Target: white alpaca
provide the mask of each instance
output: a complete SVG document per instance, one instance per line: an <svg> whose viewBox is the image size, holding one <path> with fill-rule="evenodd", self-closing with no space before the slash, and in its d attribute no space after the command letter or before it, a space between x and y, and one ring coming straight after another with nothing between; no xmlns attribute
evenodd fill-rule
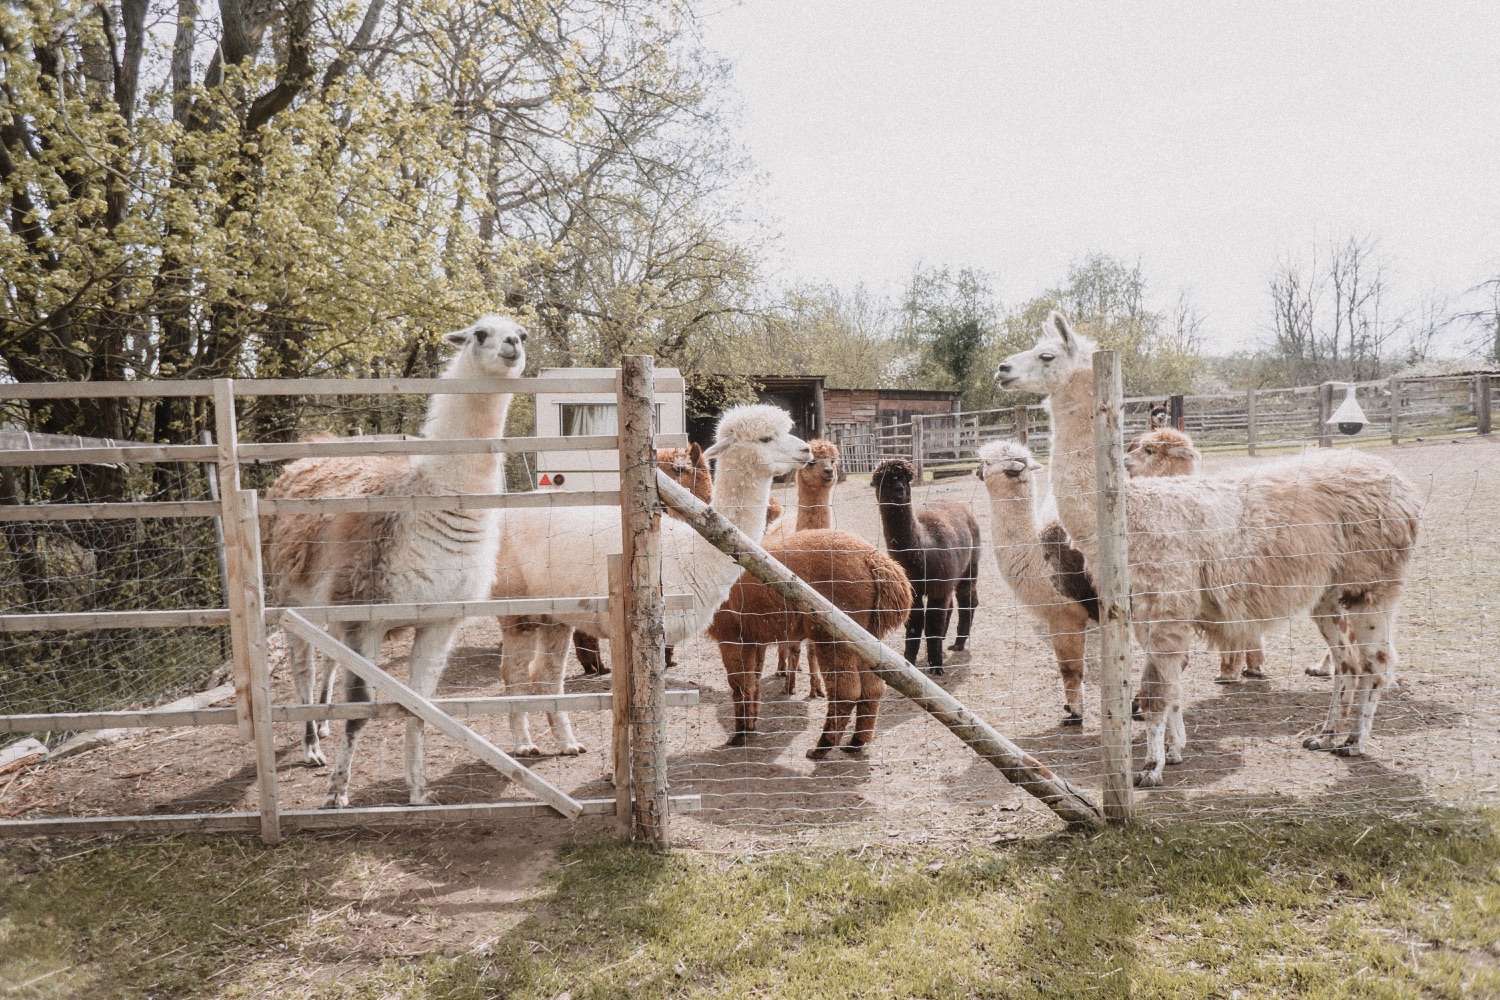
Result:
<svg viewBox="0 0 1500 1000"><path fill-rule="evenodd" d="M500 557L492 592L494 599L597 596L608 594L607 557L623 549L618 506L516 509L507 511L502 519ZM813 457L807 444L791 434L791 417L782 409L760 404L735 407L721 417L715 443L703 455L717 460L712 506L757 542L764 534L772 479L801 467ZM667 517L661 520L662 582L667 593L691 592L692 608L665 613L665 644L675 646L702 632L741 574L740 567L683 521ZM501 670L507 693L553 694L562 692L568 638L574 628L603 639L609 636L609 615L605 612L499 618L504 635ZM584 750L573 735L567 712L548 713L554 734L568 754ZM538 754L524 712L510 715L517 755Z"/></svg>
<svg viewBox="0 0 1500 1000"><path fill-rule="evenodd" d="M980 448L977 475L983 480L990 497L994 553L997 565L1019 603L1045 624L1065 691L1065 725L1082 725L1085 634L1098 601L1086 579L1081 580L1082 594L1076 586L1065 593L1059 586L1061 575L1069 573L1082 578L1082 560L1068 544L1066 535L1055 520L1039 527L1036 519L1039 490L1036 473L1043 470L1025 446L1010 441L994 441ZM1072 554L1077 563L1066 567L1055 565L1063 553Z"/></svg>
<svg viewBox="0 0 1500 1000"><path fill-rule="evenodd" d="M295 605L413 603L484 600L491 589L498 545L498 522L492 510L439 510L369 514L291 515L270 519L268 557L280 599ZM449 495L502 492L499 457L492 453L299 460L287 466L269 495L295 497ZM418 622L335 623L329 632L368 659L377 662L385 632L406 625L414 627L409 686L425 697L433 695L446 664L448 650L462 618ZM512 319L486 314L469 327L444 336L460 349L441 376L446 379L517 377L524 368L526 332ZM509 393L433 394L422 432L428 440L501 437L510 399ZM349 777L358 738L366 720L349 720L323 806L347 806ZM424 770L422 722L411 718L406 729L406 778L412 804L429 802ZM343 696L352 702L371 699L365 681L346 670ZM322 762L312 724L305 733L308 760ZM300 697L311 698L311 670L297 678Z"/></svg>
<svg viewBox="0 0 1500 1000"><path fill-rule="evenodd" d="M1133 617L1137 639L1146 655L1140 695L1148 733L1145 767L1135 778L1143 786L1160 785L1164 762L1179 763L1186 735L1181 716L1181 679L1195 625L1219 649L1244 649L1257 642L1267 623L1310 612L1337 665L1332 702L1320 735L1305 740L1306 749L1331 749L1353 706L1355 716L1348 739L1335 751L1347 757L1364 753L1380 694L1394 667L1393 620L1417 535L1420 507L1416 489L1386 462L1357 452L1330 451L1294 457L1227 479L1130 479L1126 491ZM1092 344L1074 334L1061 314L1053 313L1037 347L1007 358L995 372L1000 387L1049 394L1054 431L1052 474L1061 522L1089 564L1099 557L1093 418Z"/></svg>

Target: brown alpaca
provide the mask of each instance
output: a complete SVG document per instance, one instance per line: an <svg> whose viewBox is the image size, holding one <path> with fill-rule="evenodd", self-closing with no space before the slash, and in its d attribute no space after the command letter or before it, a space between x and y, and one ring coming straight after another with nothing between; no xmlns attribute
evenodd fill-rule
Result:
<svg viewBox="0 0 1500 1000"><path fill-rule="evenodd" d="M824 758L840 741L851 714L855 716L854 733L845 752L858 753L872 741L884 683L855 652L819 628L816 616L797 611L768 586L746 573L732 588L729 598L713 618L707 634L718 643L734 700L735 730L727 745L742 746L757 727L761 700L760 681L767 646L808 638L830 694L824 726L819 742L806 755L814 760ZM784 536L767 551L878 639L907 620L913 592L899 564L856 536L826 528Z"/></svg>
<svg viewBox="0 0 1500 1000"><path fill-rule="evenodd" d="M815 460L796 474L798 496L797 516L794 530L798 532L832 528L831 497L838 478L840 455L837 446L823 439L814 439L808 442ZM801 645L800 641L779 644L777 676L784 679L784 694L794 694L800 663ZM809 656L809 697L826 697L826 690L815 660Z"/></svg>

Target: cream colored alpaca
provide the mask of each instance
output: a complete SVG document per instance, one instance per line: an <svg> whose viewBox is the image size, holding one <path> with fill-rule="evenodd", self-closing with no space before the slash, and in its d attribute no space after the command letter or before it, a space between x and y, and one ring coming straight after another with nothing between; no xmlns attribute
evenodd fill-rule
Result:
<svg viewBox="0 0 1500 1000"><path fill-rule="evenodd" d="M270 573L281 600L293 605L424 603L483 600L490 590L499 540L494 510L436 510L376 514L288 515L268 525ZM299 460L286 467L270 495L292 497L384 496L446 496L503 490L499 457L492 453ZM436 621L335 622L329 632L369 660L378 662L381 641L388 630L410 625L415 631L410 661L410 686L424 697L434 694L461 618ZM441 375L444 379L517 377L524 368L526 332L512 319L486 314L469 327L444 336L460 349ZM510 399L509 393L433 394L422 431L426 439L487 439L502 436ZM349 777L360 732L368 720L349 720L324 803L325 808L347 806ZM411 718L406 729L406 778L412 804L430 801L425 778L422 722ZM350 701L371 700L365 681L345 671L343 696ZM310 723L304 734L309 761L322 762L315 729ZM298 677L299 695L310 698L311 680Z"/></svg>
<svg viewBox="0 0 1500 1000"><path fill-rule="evenodd" d="M795 533L832 528L832 510L831 497L838 478L840 455L837 446L823 439L815 439L808 442L814 460L797 473L798 506L795 524L783 528L779 525L768 533L767 545L774 544ZM793 694L800 665L802 642L779 642L777 675L784 678L784 694ZM819 666L814 658L809 657L809 697L825 697L826 693Z"/></svg>
<svg viewBox="0 0 1500 1000"><path fill-rule="evenodd" d="M1311 453L1259 467L1233 478L1130 479L1126 491L1133 615L1137 640L1146 653L1140 699L1147 723L1147 754L1136 784L1159 785L1164 764L1180 762L1184 743L1181 679L1195 625L1220 649L1244 649L1261 635L1267 623L1303 613L1311 614L1338 665L1330 708L1320 735L1304 741L1307 749L1332 751L1353 707L1351 731L1336 752L1347 757L1364 753L1381 692L1396 664L1392 625L1418 532L1420 508L1417 490L1385 461L1354 451ZM1061 522L1089 564L1099 557L1093 418L1092 344L1074 334L1061 314L1053 313L1038 346L1005 359L995 373L998 386L1049 395L1054 429L1052 476Z"/></svg>
<svg viewBox="0 0 1500 1000"><path fill-rule="evenodd" d="M507 511L501 525L500 557L491 594L496 599L540 597L579 597L608 595L607 557L623 549L618 506L515 509ZM721 417L715 443L703 456L717 460L712 506L757 542L764 534L773 477L801 468L812 456L806 443L791 434L791 418L783 409L756 404L732 408ZM667 593L689 592L693 598L692 609L665 613L665 644L673 647L702 632L741 574L739 566L681 520L661 518L662 583ZM548 694L561 692L569 636L574 628L599 637L608 636L609 618L607 611L499 618L503 633L501 671L508 694ZM537 754L524 713L510 715L518 754ZM581 751L565 712L549 717L566 753Z"/></svg>

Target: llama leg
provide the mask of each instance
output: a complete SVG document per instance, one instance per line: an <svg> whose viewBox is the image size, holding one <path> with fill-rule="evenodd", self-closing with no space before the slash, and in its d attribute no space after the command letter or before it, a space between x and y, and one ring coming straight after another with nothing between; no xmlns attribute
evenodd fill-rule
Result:
<svg viewBox="0 0 1500 1000"><path fill-rule="evenodd" d="M600 650L600 644L597 638L581 631L574 631L573 636L573 646L584 675L602 675L608 673L608 669L604 667Z"/></svg>
<svg viewBox="0 0 1500 1000"><path fill-rule="evenodd" d="M570 633L577 635L569 625L553 625L539 631L539 645L541 654L531 675L531 692L541 695L561 695L564 691L568 637ZM576 738L573 732L569 715L565 710L546 713L554 737L561 743L563 755L574 756L586 752L586 748Z"/></svg>
<svg viewBox="0 0 1500 1000"><path fill-rule="evenodd" d="M1322 677L1331 677L1334 670L1334 658L1332 654L1325 652L1324 656L1318 664L1312 665L1305 668L1304 672L1307 676Z"/></svg>
<svg viewBox="0 0 1500 1000"><path fill-rule="evenodd" d="M934 676L942 676L944 660L943 645L948 617L948 602L946 597L939 603L936 599L929 598L925 616L925 627L928 657L928 673Z"/></svg>
<svg viewBox="0 0 1500 1000"><path fill-rule="evenodd" d="M1328 648L1328 654L1334 661L1333 688L1329 711L1320 734L1305 740L1303 746L1309 750L1333 750L1337 735L1347 715L1352 693L1352 684L1357 668L1354 660L1356 653L1346 641L1336 591L1330 590L1321 597L1312 614L1313 620Z"/></svg>
<svg viewBox="0 0 1500 1000"><path fill-rule="evenodd" d="M795 693L797 675L800 665L800 642L783 642L777 644L778 654L778 662L777 675L783 679L783 693L789 696Z"/></svg>
<svg viewBox="0 0 1500 1000"><path fill-rule="evenodd" d="M320 694L321 704L326 705L332 703L337 684L337 680L340 667L336 662L330 660L327 665ZM317 730L320 737L327 738L330 733L330 721L326 718L318 722ZM313 673L316 677L316 666L318 659L317 651L310 651L313 658Z"/></svg>
<svg viewBox="0 0 1500 1000"><path fill-rule="evenodd" d="M915 665L920 649L925 621L924 598L914 585L914 595L913 604L906 623L906 640L904 654L905 658L909 664Z"/></svg>
<svg viewBox="0 0 1500 1000"><path fill-rule="evenodd" d="M1351 628L1359 670L1355 692L1351 730L1346 742L1335 750L1338 755L1350 757L1364 754L1381 694L1394 672L1396 661L1396 651L1391 641L1394 622L1394 611L1359 613L1351 616Z"/></svg>
<svg viewBox="0 0 1500 1000"><path fill-rule="evenodd" d="M1253 638L1245 652L1245 664L1241 675L1248 679L1263 679L1267 676L1264 669L1265 656L1262 638L1258 636Z"/></svg>
<svg viewBox="0 0 1500 1000"><path fill-rule="evenodd" d="M368 719L350 719L345 722L344 737L334 764L322 808L343 808L349 804L348 790L355 750L361 733ZM342 633L335 632L333 636L372 662L378 662L381 635L375 626L360 627L356 625ZM371 702L371 693L366 682L352 671L343 670L343 700L347 702Z"/></svg>
<svg viewBox="0 0 1500 1000"><path fill-rule="evenodd" d="M541 638L539 634L543 626L529 624L505 628L501 652L500 670L505 695L516 696L531 693L530 676ZM509 717L515 756L540 756L540 750L533 740L530 732L528 714L524 712L512 712Z"/></svg>
<svg viewBox="0 0 1500 1000"><path fill-rule="evenodd" d="M316 684L316 667L315 654L310 644L287 631L288 647L288 656L291 663L293 684L297 699L302 704L313 704L313 690ZM304 764L316 767L326 766L327 761L320 744L320 731L320 723L316 721L307 721L304 726L302 741ZM322 724L326 726L326 719Z"/></svg>
<svg viewBox="0 0 1500 1000"><path fill-rule="evenodd" d="M1245 652L1238 650L1221 651L1219 673L1216 682L1221 683L1229 683L1238 679L1243 668L1245 660Z"/></svg>
<svg viewBox="0 0 1500 1000"><path fill-rule="evenodd" d="M429 698L435 693L447 663L448 652L460 623L446 621L420 626L415 630L410 661L410 686L420 697ZM406 726L406 771L410 805L425 805L431 802L425 775L424 724L419 718L408 718Z"/></svg>
<svg viewBox="0 0 1500 1000"><path fill-rule="evenodd" d="M1085 660L1085 623L1069 623L1060 625L1050 636L1065 693L1065 716L1062 722L1063 726L1083 726L1083 691Z"/></svg>
<svg viewBox="0 0 1500 1000"><path fill-rule="evenodd" d="M816 760L823 759L840 741L860 693L859 680L852 664L839 656L835 643L819 641L813 644L813 655L823 667L824 679L829 692L824 728L816 745L807 752L807 757Z"/></svg>
<svg viewBox="0 0 1500 1000"><path fill-rule="evenodd" d="M1147 739L1146 757L1143 769L1136 774L1135 784L1140 787L1156 787L1162 783L1162 771L1165 763L1179 763L1186 740L1181 717L1181 673L1186 663L1190 635L1180 622L1141 625L1137 631L1138 641L1146 653L1146 665L1143 672L1140 700L1146 723ZM1171 732L1171 749L1166 746L1169 728Z"/></svg>
<svg viewBox="0 0 1500 1000"><path fill-rule="evenodd" d="M965 650L971 632L973 619L977 608L977 576L969 576L959 581L957 589L958 615L955 643L949 649L956 652Z"/></svg>
<svg viewBox="0 0 1500 1000"><path fill-rule="evenodd" d="M871 670L865 668L855 657L853 661L859 681L859 696L856 708L854 734L847 746L843 748L846 752L857 753L872 742L885 685L884 681Z"/></svg>
<svg viewBox="0 0 1500 1000"><path fill-rule="evenodd" d="M760 681L763 647L752 643L736 643L726 642L719 645L726 670L734 704L735 725L733 734L726 745L732 747L745 746L749 735L757 729L760 703Z"/></svg>

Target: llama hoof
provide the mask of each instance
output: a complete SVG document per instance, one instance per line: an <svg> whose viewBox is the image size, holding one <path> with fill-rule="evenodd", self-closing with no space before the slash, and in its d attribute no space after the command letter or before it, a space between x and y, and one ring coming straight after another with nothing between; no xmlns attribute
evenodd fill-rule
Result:
<svg viewBox="0 0 1500 1000"><path fill-rule="evenodd" d="M1348 758L1364 756L1362 748L1354 742L1350 741L1334 749L1333 753L1337 756Z"/></svg>
<svg viewBox="0 0 1500 1000"><path fill-rule="evenodd" d="M1320 751L1332 748L1325 744L1331 742L1331 738L1319 737L1310 737L1305 740L1303 744L1304 749L1312 751Z"/></svg>
<svg viewBox="0 0 1500 1000"><path fill-rule="evenodd" d="M560 754L566 756L577 756L588 752L588 748L577 742L565 744Z"/></svg>
<svg viewBox="0 0 1500 1000"><path fill-rule="evenodd" d="M817 691L810 691L805 700L810 701L822 699L826 699L826 693L821 690Z"/></svg>
<svg viewBox="0 0 1500 1000"><path fill-rule="evenodd" d="M317 729L318 736L321 738L329 738L331 730L329 720L323 720L318 724Z"/></svg>
<svg viewBox="0 0 1500 1000"><path fill-rule="evenodd" d="M807 758L813 760L822 760L828 756L832 748L828 746L820 745L810 749L805 753Z"/></svg>
<svg viewBox="0 0 1500 1000"><path fill-rule="evenodd" d="M1244 679L1253 679L1258 680L1267 679L1268 675L1263 670L1256 668L1246 668L1241 675Z"/></svg>
<svg viewBox="0 0 1500 1000"><path fill-rule="evenodd" d="M730 737L728 741L723 745L727 748L740 747L745 746L748 740L748 733L744 732L737 732Z"/></svg>
<svg viewBox="0 0 1500 1000"><path fill-rule="evenodd" d="M532 744L524 744L517 747L514 755L517 757L539 757L543 755L538 745Z"/></svg>
<svg viewBox="0 0 1500 1000"><path fill-rule="evenodd" d="M965 641L959 641L947 647L948 651L953 652L965 652Z"/></svg>
<svg viewBox="0 0 1500 1000"><path fill-rule="evenodd" d="M1144 788L1159 787L1162 783L1162 778L1161 769L1158 767L1137 772L1135 776L1134 783L1136 787Z"/></svg>
<svg viewBox="0 0 1500 1000"><path fill-rule="evenodd" d="M349 800L347 791L339 793L329 793L325 798L320 808L325 810L330 809L341 809L347 807Z"/></svg>
<svg viewBox="0 0 1500 1000"><path fill-rule="evenodd" d="M1169 749L1166 754L1166 763L1170 765L1178 765L1182 763L1182 754L1180 750L1171 750Z"/></svg>
<svg viewBox="0 0 1500 1000"><path fill-rule="evenodd" d="M413 806L424 806L437 804L436 800L428 790L424 789L412 790L409 796L409 804Z"/></svg>
<svg viewBox="0 0 1500 1000"><path fill-rule="evenodd" d="M326 767L328 763L326 757L320 748L307 748L304 752L304 764L309 767L317 768Z"/></svg>
<svg viewBox="0 0 1500 1000"><path fill-rule="evenodd" d="M1061 725L1067 727L1080 727L1084 724L1084 719L1082 715L1077 713L1068 712L1061 722Z"/></svg>
<svg viewBox="0 0 1500 1000"><path fill-rule="evenodd" d="M788 676L783 686L783 696L792 696L795 692L795 682L793 677Z"/></svg>
<svg viewBox="0 0 1500 1000"><path fill-rule="evenodd" d="M1233 674L1224 675L1222 674L1215 678L1215 682L1221 684L1230 684L1237 683L1240 678Z"/></svg>
<svg viewBox="0 0 1500 1000"><path fill-rule="evenodd" d="M945 672L943 666L928 667L926 671L930 676L944 676Z"/></svg>
<svg viewBox="0 0 1500 1000"><path fill-rule="evenodd" d="M863 756L868 747L868 743L857 742L851 741L850 743L840 748L843 753L853 756Z"/></svg>
<svg viewBox="0 0 1500 1000"><path fill-rule="evenodd" d="M1326 669L1320 665L1309 667L1304 669L1305 675L1313 677L1329 678L1332 674L1330 670Z"/></svg>

